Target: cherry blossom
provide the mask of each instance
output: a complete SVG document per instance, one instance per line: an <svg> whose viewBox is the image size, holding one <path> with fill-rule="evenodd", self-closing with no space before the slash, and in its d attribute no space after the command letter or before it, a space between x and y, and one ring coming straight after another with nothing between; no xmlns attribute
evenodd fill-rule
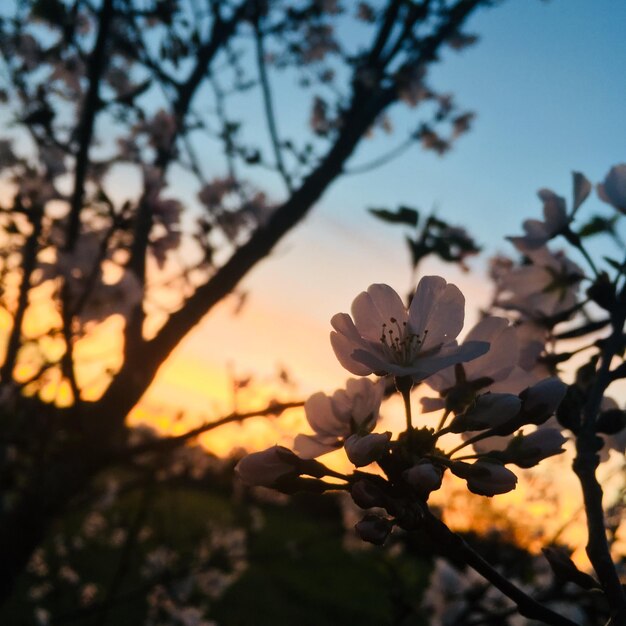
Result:
<svg viewBox="0 0 626 626"><path fill-rule="evenodd" d="M516 310L533 319L558 315L571 310L577 303L577 289L585 274L580 267L561 253L554 253L544 246L535 250L527 250L525 253L531 263L512 269L501 276L498 285L501 290L497 303L500 307Z"/></svg>
<svg viewBox="0 0 626 626"><path fill-rule="evenodd" d="M426 411L446 407L445 397L449 399L447 404L466 404L471 402L477 390L489 388L493 383L506 379L517 363L519 354L516 330L504 318L488 316L478 322L468 334L464 345L469 343L484 342L489 344L489 351L466 364L459 364L443 369L424 380L431 388L439 392L442 397L440 402L424 398L422 404Z"/></svg>
<svg viewBox="0 0 626 626"><path fill-rule="evenodd" d="M605 178L603 182L597 185L598 196L605 202L610 204L622 213L626 213L626 163L613 166Z"/></svg>
<svg viewBox="0 0 626 626"><path fill-rule="evenodd" d="M305 414L309 424L316 433L312 435L298 435L295 440L295 449L302 458L314 458L341 446L343 441L353 434L365 435L371 432L375 426L384 392L383 382L374 383L368 379L348 379L345 389L337 390L331 397L319 391L311 396L305 403Z"/></svg>
<svg viewBox="0 0 626 626"><path fill-rule="evenodd" d="M464 325L464 297L455 285L449 284L441 277L429 276L421 279L408 311L397 293L386 284L374 284L354 300L352 306L352 318L346 313L338 313L330 320L334 329L331 333L331 344L340 363L353 374L364 376L374 373L378 375L411 376L417 382L448 366L471 360L485 353L488 348L487 342L468 342L459 347L455 339Z"/></svg>
<svg viewBox="0 0 626 626"><path fill-rule="evenodd" d="M569 223L569 218L567 214L565 199L548 189L541 189L538 194L543 203L544 221L532 219L524 221L523 227L526 232L525 236L513 237L507 238L519 249L523 252L528 249L536 249L544 245L551 239L565 230Z"/></svg>

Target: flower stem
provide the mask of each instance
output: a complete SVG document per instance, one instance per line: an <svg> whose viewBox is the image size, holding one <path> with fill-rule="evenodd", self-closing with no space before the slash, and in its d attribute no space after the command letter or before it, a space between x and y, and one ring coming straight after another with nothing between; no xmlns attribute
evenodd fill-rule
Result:
<svg viewBox="0 0 626 626"><path fill-rule="evenodd" d="M446 409L440 421L436 430L436 432L438 432L442 431L447 419L451 412L449 409Z"/></svg>
<svg viewBox="0 0 626 626"><path fill-rule="evenodd" d="M411 390L413 386L413 379L409 376L399 376L395 378L396 389L401 393L404 403L407 426L407 431L409 432L413 430L410 396Z"/></svg>

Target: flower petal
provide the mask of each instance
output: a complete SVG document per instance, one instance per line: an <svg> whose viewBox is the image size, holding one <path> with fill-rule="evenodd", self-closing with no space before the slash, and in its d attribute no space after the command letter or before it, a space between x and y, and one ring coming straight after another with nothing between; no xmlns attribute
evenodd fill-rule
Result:
<svg viewBox="0 0 626 626"><path fill-rule="evenodd" d="M418 360L411 369L411 374L415 382L420 382L429 376L442 369L458 363L470 361L486 353L489 348L489 344L485 342L467 342L460 346L455 346L430 357L425 357Z"/></svg>
<svg viewBox="0 0 626 626"><path fill-rule="evenodd" d="M313 459L341 447L340 441L336 438L327 438L313 435L299 434L295 437L294 444L294 448L300 458L307 459Z"/></svg>
<svg viewBox="0 0 626 626"><path fill-rule="evenodd" d="M383 331L383 324L393 327L396 322L402 327L403 323L408 319L405 307L399 295L389 286L385 284L372 284L368 289L357 296L353 302L351 310L355 325L360 335L371 342L379 342Z"/></svg>
<svg viewBox="0 0 626 626"><path fill-rule="evenodd" d="M335 331L331 331L330 338L332 347L338 360L343 367L355 375L364 376L371 374L373 370L367 367L353 358L352 355L355 349L360 348L367 347L367 344L359 335L350 316L344 313L338 313L331 319L331 323Z"/></svg>
<svg viewBox="0 0 626 626"><path fill-rule="evenodd" d="M306 401L304 407L306 418L312 428L317 434L329 436L340 437L346 436L349 432L349 424L345 423L336 416L332 408L331 398L322 392L317 392L309 397Z"/></svg>
<svg viewBox="0 0 626 626"><path fill-rule="evenodd" d="M464 321L464 308L465 300L463 295L455 285L447 284L443 278L435 276L428 276L421 279L417 287L409 312L409 323L412 331L421 336L428 330L422 349L427 350L454 340L462 329Z"/></svg>

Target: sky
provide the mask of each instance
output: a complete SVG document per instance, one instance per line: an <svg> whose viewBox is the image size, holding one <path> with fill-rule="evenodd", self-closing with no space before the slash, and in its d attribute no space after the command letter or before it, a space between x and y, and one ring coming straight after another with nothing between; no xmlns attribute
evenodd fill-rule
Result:
<svg viewBox="0 0 626 626"><path fill-rule="evenodd" d="M488 254L513 251L503 237L520 233L522 220L542 215L537 190L546 186L571 199L571 171L581 171L594 183L600 182L613 164L626 162L626 38L626 3L622 0L508 0L473 17L467 30L480 36L479 44L460 53L448 50L431 70L430 81L440 91L453 93L457 104L478 114L471 131L459 140L452 151L441 158L416 146L396 160L365 175L347 175L335 182L306 219L278 244L274 252L248 275L239 288L248 294L243 310L235 316L236 297L222 302L190 333L163 367L133 418L176 432L183 432L195 421L218 418L234 409L265 405L272 398L302 398L320 389L328 393L343 386L348 375L336 361L329 342L330 319L336 312L347 312L354 297L373 283L385 282L404 295L412 282L403 231L380 223L366 211L371 207L394 207L404 203L429 213L434 207L446 221L465 226L485 248L485 254L471 263L473 271L466 275L456 267L430 261L420 268L421 274L436 273L459 285L466 297L466 330L491 296L483 274ZM213 452L226 455L234 445L254 449L277 443L288 445L303 424L301 412L292 411L274 420L254 420L221 428L202 439ZM296 94L284 88L276 102L280 123L288 127L296 122L288 116L308 114L297 108ZM415 128L415 112L407 108L393 112L396 140L401 142L406 130ZM348 165L351 170L379 155L380 142L365 140ZM254 376L253 384L234 399L231 376ZM281 386L276 383L278 370L286 369L295 386ZM392 406L382 428L402 427ZM595 197L588 201L589 210L610 213ZM509 508L520 495L517 491L501 506ZM567 511L574 511L578 504L573 498ZM597 255L602 253L601 243L593 244ZM183 410L185 419L175 417Z"/></svg>
<svg viewBox="0 0 626 626"><path fill-rule="evenodd" d="M254 374L265 384L282 365L299 384L297 392L305 395L320 389L328 392L343 385L347 374L336 362L328 340L331 315L348 309L353 298L373 282L385 282L404 294L410 285L409 260L401 231L378 222L365 211L369 207L407 204L429 212L433 207L448 221L466 226L486 251L473 265L474 271L466 276L452 266L427 262L421 271L440 274L459 285L467 297L466 329L490 296L484 280L485 258L496 251L513 252L503 236L520 233L522 220L542 216L536 191L545 186L571 199L571 171L583 171L592 182L600 182L613 164L626 161L626 123L624 119L626 48L622 27L626 24L626 3L615 0L512 0L474 16L467 30L480 35L479 43L460 54L449 50L434 68L430 80L440 90L453 92L458 103L478 115L471 131L457 142L452 152L441 158L416 146L400 158L366 175L345 176L334 184L303 223L293 230L246 278L241 287L249 294L245 308L234 317L235 301L222 303L189 335L162 370L146 400L151 406L182 404L191 411L211 414L232 408L229 373ZM279 438L285 435L281 426L259 436L256 427L235 427L239 443L253 446L266 436ZM354 167L376 155L367 140L348 165ZM395 116L400 141L402 125L416 122L410 109ZM595 197L588 201L589 211L608 211ZM231 435L214 435L216 448L225 447ZM250 428L256 433L246 440Z"/></svg>

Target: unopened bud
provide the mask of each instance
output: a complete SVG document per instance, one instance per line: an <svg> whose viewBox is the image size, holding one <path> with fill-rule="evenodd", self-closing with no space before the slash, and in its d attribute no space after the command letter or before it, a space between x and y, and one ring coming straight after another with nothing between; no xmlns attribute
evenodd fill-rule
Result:
<svg viewBox="0 0 626 626"><path fill-rule="evenodd" d="M392 521L386 518L374 515L366 515L362 520L355 525L356 530L362 540L378 545L383 545L390 533L393 527Z"/></svg>
<svg viewBox="0 0 626 626"><path fill-rule="evenodd" d="M562 446L567 440L558 429L552 428L542 428L528 435L520 435L515 437L511 442L500 458L507 463L513 463L523 468L529 468L534 466L544 459L564 452Z"/></svg>
<svg viewBox="0 0 626 626"><path fill-rule="evenodd" d="M469 490L476 494L490 497L495 495L509 492L515 488L517 481L516 475L501 464L487 461L480 460L472 464L461 462L456 462L451 465L451 469L454 474L466 480Z"/></svg>
<svg viewBox="0 0 626 626"><path fill-rule="evenodd" d="M497 427L506 423L518 414L521 406L521 400L515 395L503 393L487 393L478 397L470 409L454 418L450 425L450 431L456 433L483 430Z"/></svg>
<svg viewBox="0 0 626 626"><path fill-rule="evenodd" d="M614 309L616 304L616 296L615 287L606 272L601 272L592 285L587 290L587 297L604 309L610 311Z"/></svg>
<svg viewBox="0 0 626 626"><path fill-rule="evenodd" d="M551 377L543 380L525 390L520 396L523 402L522 407L522 412L525 418L525 423L533 423L538 425L544 422L554 413L565 396L568 386L556 377Z"/></svg>
<svg viewBox="0 0 626 626"><path fill-rule="evenodd" d="M356 435L352 435L346 439L344 446L349 460L357 467L362 467L380 459L388 449L391 433L387 432L382 434L374 433L363 436Z"/></svg>
<svg viewBox="0 0 626 626"><path fill-rule="evenodd" d="M610 435L618 433L623 430L626 425L626 413L619 409L612 409L601 412L596 423L596 432Z"/></svg>
<svg viewBox="0 0 626 626"><path fill-rule="evenodd" d="M383 490L371 480L362 479L355 482L351 488L351 495L354 502L361 508L366 509L374 507L384 507L387 500L387 497Z"/></svg>
<svg viewBox="0 0 626 626"><path fill-rule="evenodd" d="M407 483L411 485L422 497L427 498L430 493L440 488L442 483L443 472L441 468L434 465L431 463L427 462L418 464L403 472L403 476Z"/></svg>
<svg viewBox="0 0 626 626"><path fill-rule="evenodd" d="M264 450L250 454L240 460L235 467L235 472L245 484L252 486L261 486L272 487L280 478L293 477L300 475L295 466L301 461L290 449L276 445Z"/></svg>

